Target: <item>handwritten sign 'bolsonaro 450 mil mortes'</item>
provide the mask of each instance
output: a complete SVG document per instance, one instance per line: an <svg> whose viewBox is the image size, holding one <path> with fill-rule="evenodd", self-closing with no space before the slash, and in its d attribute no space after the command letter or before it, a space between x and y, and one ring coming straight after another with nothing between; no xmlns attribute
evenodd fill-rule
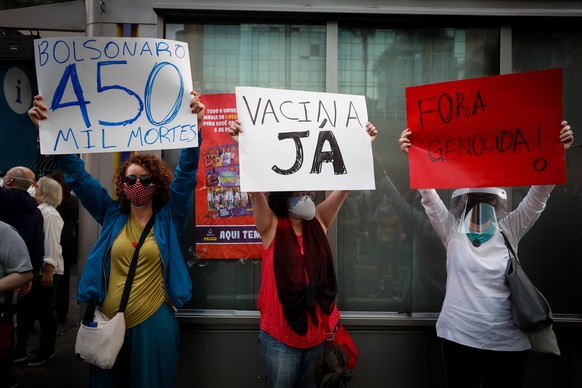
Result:
<svg viewBox="0 0 582 388"><path fill-rule="evenodd" d="M90 153L183 148L198 146L198 129L196 115L191 113L190 106L192 85L188 47L185 42L144 38L76 38L61 38L37 39L34 44L39 93L48 109L48 119L40 121L40 142L42 154Z"/></svg>
<svg viewBox="0 0 582 388"><path fill-rule="evenodd" d="M487 77L410 87L406 89L406 105L408 126L412 133L410 137L412 145L409 151L410 183L411 188L445 188L499 186L522 186L542 184L560 184L566 182L564 148L559 139L562 118L562 69L545 70Z"/></svg>

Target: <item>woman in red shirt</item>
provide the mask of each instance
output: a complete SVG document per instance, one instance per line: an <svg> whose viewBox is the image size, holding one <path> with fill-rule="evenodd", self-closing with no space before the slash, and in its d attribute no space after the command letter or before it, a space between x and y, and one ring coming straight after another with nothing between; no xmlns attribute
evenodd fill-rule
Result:
<svg viewBox="0 0 582 388"><path fill-rule="evenodd" d="M261 352L270 388L315 387L315 369L318 358L323 350L328 329L335 327L340 317L335 302L337 288L333 258L326 233L350 191L336 190L315 207L315 193L302 191L290 192L250 193L256 227L261 236L263 244L262 265L262 281L258 301L258 308L261 314L259 339ZM238 135L242 128L239 120L229 127L229 136L238 143ZM377 135L377 130L371 123L367 123L366 129L373 141Z"/></svg>

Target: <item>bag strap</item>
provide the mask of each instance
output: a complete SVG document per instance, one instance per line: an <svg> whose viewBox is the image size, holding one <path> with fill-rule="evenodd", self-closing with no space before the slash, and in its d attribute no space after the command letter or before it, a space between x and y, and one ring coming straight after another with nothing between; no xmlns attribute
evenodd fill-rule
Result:
<svg viewBox="0 0 582 388"><path fill-rule="evenodd" d="M128 302L131 289L136 270L137 263L139 255L139 251L154 223L154 215L153 213L145 227L135 248L131 263L129 269L118 312L124 312ZM86 325L93 321L96 308L96 304L92 301L88 305L82 322Z"/></svg>
<svg viewBox="0 0 582 388"><path fill-rule="evenodd" d="M119 308L118 312L124 312L128 302L131 289L136 270L139 255L139 251L151 229L153 225L154 221L154 215L153 213L148 222L144 228L139 241L136 245L132 260L130 265Z"/></svg>
<svg viewBox="0 0 582 388"><path fill-rule="evenodd" d="M334 339L335 333L339 327L340 325L338 321L338 324L332 329L331 330L330 325L329 323L331 316L331 314L329 315L322 313L322 321L323 327L325 331L325 337L327 341L333 341Z"/></svg>
<svg viewBox="0 0 582 388"><path fill-rule="evenodd" d="M517 261L520 265L520 261L511 244L506 234L502 229L501 231L500 231L505 241L505 243L508 249L513 256Z"/></svg>

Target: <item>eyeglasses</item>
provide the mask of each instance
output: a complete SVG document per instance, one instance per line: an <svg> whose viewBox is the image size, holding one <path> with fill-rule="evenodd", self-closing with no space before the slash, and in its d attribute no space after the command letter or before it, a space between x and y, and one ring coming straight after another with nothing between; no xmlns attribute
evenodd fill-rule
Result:
<svg viewBox="0 0 582 388"><path fill-rule="evenodd" d="M142 185L145 186L149 186L153 183L151 175L143 175L139 177L135 175L128 175L123 178L123 182L128 186L132 186L139 180Z"/></svg>

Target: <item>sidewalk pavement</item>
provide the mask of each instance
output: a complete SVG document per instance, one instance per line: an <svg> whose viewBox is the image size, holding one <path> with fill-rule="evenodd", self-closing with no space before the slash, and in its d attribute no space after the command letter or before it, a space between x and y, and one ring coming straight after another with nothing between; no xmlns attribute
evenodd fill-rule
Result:
<svg viewBox="0 0 582 388"><path fill-rule="evenodd" d="M87 386L89 365L76 359L74 353L74 349L80 314L80 309L76 299L77 272L74 265L71 276L71 290L69 310L66 322L58 325L55 349L55 357L43 365L31 367L25 362L13 364L19 388L83 388ZM27 351L32 355L38 349L40 332L37 320L35 326L36 330L31 334L27 346Z"/></svg>

